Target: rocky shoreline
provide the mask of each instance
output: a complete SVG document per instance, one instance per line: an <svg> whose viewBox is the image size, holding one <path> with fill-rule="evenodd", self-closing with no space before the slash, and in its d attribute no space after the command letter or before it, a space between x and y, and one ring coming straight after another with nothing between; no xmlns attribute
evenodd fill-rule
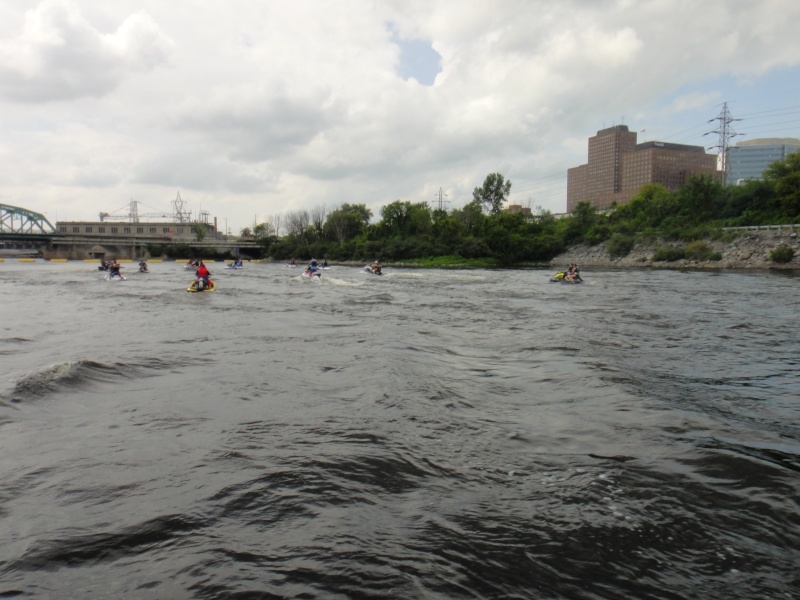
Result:
<svg viewBox="0 0 800 600"><path fill-rule="evenodd" d="M800 269L800 239L797 232L790 229L780 230L749 230L740 232L731 241L706 241L708 245L722 256L721 260L711 261L700 261L685 259L671 262L653 261L652 258L656 248L668 246L683 247L686 242L663 242L652 244L636 244L627 256L619 258L611 258L603 245L574 247L550 261L550 265L560 269L571 263L577 263L582 269L587 267L604 268L652 268L673 269L677 268L700 269L776 269L785 270ZM782 245L794 249L794 257L790 262L782 264L770 261L769 256L772 250Z"/></svg>

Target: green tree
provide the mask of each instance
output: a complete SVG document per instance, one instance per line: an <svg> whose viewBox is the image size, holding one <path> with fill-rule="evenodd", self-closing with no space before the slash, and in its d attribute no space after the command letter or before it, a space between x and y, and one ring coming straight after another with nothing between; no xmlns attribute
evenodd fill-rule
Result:
<svg viewBox="0 0 800 600"><path fill-rule="evenodd" d="M329 238L337 241L342 245L358 236L369 223L373 213L363 204L354 204L344 203L340 206L329 213L325 224L325 231Z"/></svg>
<svg viewBox="0 0 800 600"><path fill-rule="evenodd" d="M578 203L574 211L571 216L563 220L559 225L563 227L564 242L568 245L582 242L588 233L597 222L599 218L596 208L586 200Z"/></svg>
<svg viewBox="0 0 800 600"><path fill-rule="evenodd" d="M205 225L201 223L195 223L191 225L191 230L195 235L198 242L202 242L206 236L207 232Z"/></svg>
<svg viewBox="0 0 800 600"><path fill-rule="evenodd" d="M270 236L271 232L271 227L266 223L261 223L256 225L251 234L248 228L244 228L248 231L248 235L253 235L258 240L262 240ZM245 235L243 229L243 236Z"/></svg>
<svg viewBox="0 0 800 600"><path fill-rule="evenodd" d="M480 235L486 220L480 201L473 200L462 208L453 211L452 216L456 218L461 222L462 228L462 237L470 237Z"/></svg>
<svg viewBox="0 0 800 600"><path fill-rule="evenodd" d="M454 215L450 215L444 210L438 209L433 211L433 215L432 236L444 246L448 251L454 247L461 237L461 232L462 228L459 219Z"/></svg>
<svg viewBox="0 0 800 600"><path fill-rule="evenodd" d="M691 176L688 183L673 193L678 203L680 215L686 226L694 226L714 218L722 212L724 187L710 175Z"/></svg>
<svg viewBox="0 0 800 600"><path fill-rule="evenodd" d="M415 203L397 200L385 206L381 210L382 221L379 228L387 237L397 237L404 238L429 234L431 230L432 218L431 210L427 202Z"/></svg>
<svg viewBox="0 0 800 600"><path fill-rule="evenodd" d="M765 178L774 183L777 202L784 216L792 220L800 216L800 152L791 154L781 161L777 161L769 166L765 172Z"/></svg>
<svg viewBox="0 0 800 600"><path fill-rule="evenodd" d="M483 206L489 214L493 215L501 213L503 204L509 196L511 187L511 182L505 179L502 174L496 173L490 173L486 178L482 187L476 187L473 192L473 201Z"/></svg>

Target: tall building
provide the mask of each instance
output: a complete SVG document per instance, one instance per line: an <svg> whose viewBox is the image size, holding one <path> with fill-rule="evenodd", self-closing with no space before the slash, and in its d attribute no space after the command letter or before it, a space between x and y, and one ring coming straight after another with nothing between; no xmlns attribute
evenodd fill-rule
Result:
<svg viewBox="0 0 800 600"><path fill-rule="evenodd" d="M588 201L598 209L607 209L614 203L623 204L637 194L642 186L649 183L660 183L670 190L675 190L686 184L692 175L711 174L717 176L717 157L706 153L704 147L660 142L648 142L637 145L637 133L629 131L626 125L619 125L599 131L588 140L588 163L568 170L567 199L567 212L573 212L579 202Z"/></svg>
<svg viewBox="0 0 800 600"><path fill-rule="evenodd" d="M800 139L794 138L763 138L739 142L728 150L727 167L727 184L736 185L748 179L760 179L769 165L776 161L785 159L788 155L800 151Z"/></svg>

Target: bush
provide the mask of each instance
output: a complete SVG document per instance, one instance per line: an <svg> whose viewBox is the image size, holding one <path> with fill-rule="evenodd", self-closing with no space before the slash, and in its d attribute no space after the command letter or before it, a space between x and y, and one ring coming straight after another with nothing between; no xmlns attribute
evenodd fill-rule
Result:
<svg viewBox="0 0 800 600"><path fill-rule="evenodd" d="M627 256L633 248L634 244L634 237L617 233L612 235L610 239L605 242L605 247L608 253L611 258L622 257Z"/></svg>
<svg viewBox="0 0 800 600"><path fill-rule="evenodd" d="M462 242L457 251L457 253L465 258L469 259L487 257L491 256L491 252L482 239L468 238Z"/></svg>
<svg viewBox="0 0 800 600"><path fill-rule="evenodd" d="M780 246L773 249L769 254L769 260L777 263L784 264L790 262L794 257L794 249L790 247L786 246Z"/></svg>
<svg viewBox="0 0 800 600"><path fill-rule="evenodd" d="M684 259L685 257L685 252L683 247L665 246L659 247L654 252L652 260L656 262L672 262Z"/></svg>
<svg viewBox="0 0 800 600"><path fill-rule="evenodd" d="M696 241L688 244L684 249L685 257L692 260L703 261L717 261L721 260L722 256L719 252L715 252L706 242L700 241Z"/></svg>

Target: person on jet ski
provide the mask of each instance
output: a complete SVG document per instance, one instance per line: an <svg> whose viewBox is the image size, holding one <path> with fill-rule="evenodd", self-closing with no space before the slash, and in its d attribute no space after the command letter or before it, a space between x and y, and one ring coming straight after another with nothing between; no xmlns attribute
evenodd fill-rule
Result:
<svg viewBox="0 0 800 600"><path fill-rule="evenodd" d="M308 270L309 274L313 276L317 272L318 268L318 265L317 260L312 257L309 263Z"/></svg>
<svg viewBox="0 0 800 600"><path fill-rule="evenodd" d="M203 287L207 287L210 282L210 278L211 274L207 267L205 266L203 261L201 260L197 268L196 272L196 276L198 283L201 279L203 283Z"/></svg>
<svg viewBox="0 0 800 600"><path fill-rule="evenodd" d="M376 259L370 266L373 274L381 274L382 265L379 263L381 262Z"/></svg>
<svg viewBox="0 0 800 600"><path fill-rule="evenodd" d="M564 279L567 281L577 281L581 279L579 274L579 270L577 264L571 263L569 268L565 275Z"/></svg>
<svg viewBox="0 0 800 600"><path fill-rule="evenodd" d="M120 266L118 262L114 258L113 262L109 263L108 268L109 273L109 277L113 277L115 276L121 278Z"/></svg>

